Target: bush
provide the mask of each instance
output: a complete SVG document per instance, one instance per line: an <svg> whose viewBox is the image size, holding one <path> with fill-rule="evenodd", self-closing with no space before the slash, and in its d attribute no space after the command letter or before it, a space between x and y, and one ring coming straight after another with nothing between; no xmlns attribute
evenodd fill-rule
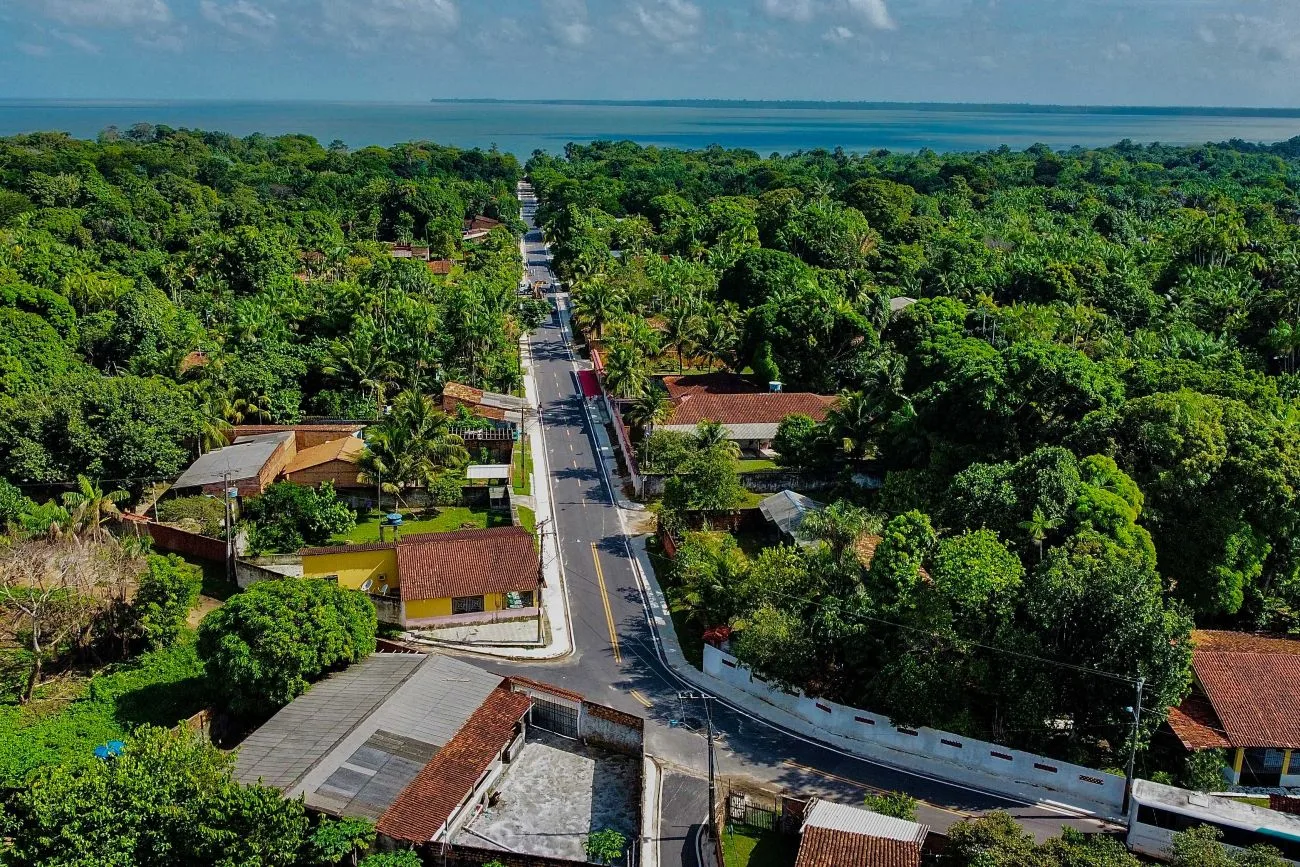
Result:
<svg viewBox="0 0 1300 867"><path fill-rule="evenodd" d="M202 573L200 568L186 562L176 554L162 555L151 554L148 558L148 570L141 579L132 608L134 631L148 649L169 645L175 641L185 624L189 611L197 600L202 582Z"/></svg>
<svg viewBox="0 0 1300 867"><path fill-rule="evenodd" d="M281 481L271 486L261 495L251 499L245 504L243 518L249 530L249 545L252 550L259 553L293 552L308 546L326 544L333 536L346 534L355 527L355 513L338 498L331 482L325 482L317 489Z"/></svg>
<svg viewBox="0 0 1300 867"><path fill-rule="evenodd" d="M5 480L0 479L0 530L10 524L19 522L21 516L32 508L35 504L16 487Z"/></svg>
<svg viewBox="0 0 1300 867"><path fill-rule="evenodd" d="M234 713L247 716L267 715L305 692L309 684L333 668L356 662L374 651L377 621L374 605L362 594L319 579L286 579L257 583L205 617L199 630L199 652L204 660L215 692L222 697Z"/></svg>
<svg viewBox="0 0 1300 867"><path fill-rule="evenodd" d="M212 537L223 537L225 527L225 506L219 498L207 496L192 496L177 498L160 502L156 507L157 521L170 524L190 525L200 534Z"/></svg>
<svg viewBox="0 0 1300 867"><path fill-rule="evenodd" d="M418 854L412 850L402 850L393 852L383 853L368 856L360 862L360 867L422 867L423 863Z"/></svg>
<svg viewBox="0 0 1300 867"><path fill-rule="evenodd" d="M585 846L589 858L598 863L611 864L623 856L627 838L620 832L610 829L606 829L588 834Z"/></svg>
<svg viewBox="0 0 1300 867"><path fill-rule="evenodd" d="M42 770L30 786L13 793L4 805L7 845L6 865L129 864L150 867L177 864L253 864L288 867L299 864L308 822L301 799L284 799L278 790L260 785L242 786L232 778L233 758L191 734L146 726L127 739L122 753L107 761L89 756Z"/></svg>
<svg viewBox="0 0 1300 867"><path fill-rule="evenodd" d="M427 491L436 506L453 506L460 505L463 500L463 493L462 488L466 481L464 476L448 472L437 474L428 486Z"/></svg>
<svg viewBox="0 0 1300 867"><path fill-rule="evenodd" d="M865 809L886 816L909 821L916 821L917 802L916 798L901 792L883 792L876 794L868 794L865 799Z"/></svg>
<svg viewBox="0 0 1300 867"><path fill-rule="evenodd" d="M1226 785L1223 770L1227 763L1225 751L1221 749L1208 749L1190 753L1185 760L1179 782L1184 788L1205 792L1223 790Z"/></svg>

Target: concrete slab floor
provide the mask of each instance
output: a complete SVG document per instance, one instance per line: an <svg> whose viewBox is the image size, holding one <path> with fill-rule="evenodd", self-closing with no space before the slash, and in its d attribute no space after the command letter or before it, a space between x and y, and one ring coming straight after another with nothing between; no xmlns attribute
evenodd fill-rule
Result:
<svg viewBox="0 0 1300 867"><path fill-rule="evenodd" d="M611 829L624 834L631 846L638 835L640 795L640 759L591 748L532 727L523 748L497 786L497 801L460 832L455 843L484 847L491 845L510 851L585 862L585 838L590 832Z"/></svg>
<svg viewBox="0 0 1300 867"><path fill-rule="evenodd" d="M536 617L531 619L420 630L418 633L431 639L459 643L510 644L532 644L538 641L538 623Z"/></svg>

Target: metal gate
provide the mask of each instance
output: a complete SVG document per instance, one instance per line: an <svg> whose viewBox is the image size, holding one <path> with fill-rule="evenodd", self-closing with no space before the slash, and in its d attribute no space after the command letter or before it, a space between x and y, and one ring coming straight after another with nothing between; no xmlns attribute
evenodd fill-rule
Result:
<svg viewBox="0 0 1300 867"><path fill-rule="evenodd" d="M579 720L579 704L566 702L562 699L533 692L530 724L566 737L575 738L580 737Z"/></svg>

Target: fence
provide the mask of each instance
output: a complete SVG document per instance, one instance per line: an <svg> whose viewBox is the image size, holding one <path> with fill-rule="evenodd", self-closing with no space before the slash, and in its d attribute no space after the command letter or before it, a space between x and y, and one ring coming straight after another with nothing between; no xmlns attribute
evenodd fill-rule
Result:
<svg viewBox="0 0 1300 867"><path fill-rule="evenodd" d="M796 470L779 470L762 470L740 473L739 478L741 486L750 493L774 493L787 489L802 491L815 491L828 489L838 483L835 476ZM639 478L641 483L638 493L649 498L662 497L668 476L660 473L642 472Z"/></svg>
<svg viewBox="0 0 1300 867"><path fill-rule="evenodd" d="M161 549L219 563L224 562L226 557L226 544L224 540L213 538L155 522L138 516L123 516L136 528L143 528L150 536L155 546Z"/></svg>
<svg viewBox="0 0 1300 867"><path fill-rule="evenodd" d="M1113 816L1121 816L1125 785L1123 777L955 734L926 728L895 727L884 715L778 689L757 677L734 657L706 644L704 650L704 672L803 720L830 737L826 740L872 758L947 777L958 767L975 784L987 790L1024 797L1042 797L1047 793L1069 796L1089 807L1100 807Z"/></svg>

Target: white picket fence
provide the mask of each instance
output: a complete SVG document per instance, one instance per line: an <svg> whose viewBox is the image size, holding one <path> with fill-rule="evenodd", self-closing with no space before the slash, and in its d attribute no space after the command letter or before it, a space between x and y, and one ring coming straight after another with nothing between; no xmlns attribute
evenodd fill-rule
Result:
<svg viewBox="0 0 1300 867"><path fill-rule="evenodd" d="M887 716L796 693L789 693L758 678L734 657L706 644L704 651L704 672L801 719L830 736L827 741L844 747L846 740L861 749L850 749L867 757L944 776L942 764L961 769L960 779L990 791L1023 797L1028 794L1112 816L1121 816L1126 781L1123 777L959 735L923 727L914 729L893 726ZM920 766L897 753L925 760Z"/></svg>

